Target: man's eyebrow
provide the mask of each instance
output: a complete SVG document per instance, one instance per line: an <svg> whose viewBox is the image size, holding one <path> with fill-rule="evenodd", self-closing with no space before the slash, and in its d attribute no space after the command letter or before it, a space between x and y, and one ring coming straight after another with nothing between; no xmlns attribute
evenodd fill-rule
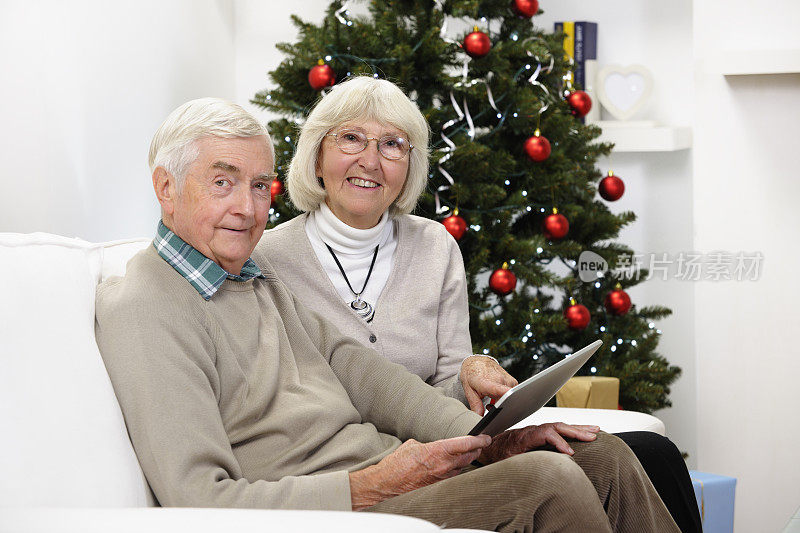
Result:
<svg viewBox="0 0 800 533"><path fill-rule="evenodd" d="M234 165L222 161L218 161L213 163L212 167L220 169L227 172L234 173L239 173L240 169Z"/></svg>

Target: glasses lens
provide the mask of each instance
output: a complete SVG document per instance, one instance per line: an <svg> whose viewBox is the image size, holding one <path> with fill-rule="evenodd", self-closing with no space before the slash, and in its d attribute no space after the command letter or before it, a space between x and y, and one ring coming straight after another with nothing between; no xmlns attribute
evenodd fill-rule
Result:
<svg viewBox="0 0 800 533"><path fill-rule="evenodd" d="M399 136L387 135L377 140L377 146L379 151L386 159L395 160L403 158L410 150L410 144L407 139ZM365 149L370 139L362 132L355 130L344 130L335 135L336 142L341 151L348 154L354 154L359 153Z"/></svg>
<svg viewBox="0 0 800 533"><path fill-rule="evenodd" d="M342 151L349 154L354 154L362 151L366 146L367 140L366 135L361 132L355 131L341 131L336 136L336 140L337 144Z"/></svg>
<svg viewBox="0 0 800 533"><path fill-rule="evenodd" d="M399 159L405 156L409 151L409 143L405 138L397 136L384 136L379 141L378 148L382 155L388 159L393 160Z"/></svg>

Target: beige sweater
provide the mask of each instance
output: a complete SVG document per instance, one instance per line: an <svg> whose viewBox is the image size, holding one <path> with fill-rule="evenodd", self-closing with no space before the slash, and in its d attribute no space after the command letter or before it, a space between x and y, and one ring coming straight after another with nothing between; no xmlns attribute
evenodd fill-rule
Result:
<svg viewBox="0 0 800 533"><path fill-rule="evenodd" d="M480 418L455 400L441 396L418 378L337 331L329 322L302 306L262 261L266 279L236 282L228 280L208 302L149 246L129 262L126 277L109 279L97 289L96 337L122 409L139 462L158 501L165 506L229 507L350 510L349 472L374 464L408 438L427 441L465 434Z"/></svg>
<svg viewBox="0 0 800 533"><path fill-rule="evenodd" d="M301 215L266 232L257 246L252 258L259 264L266 262L272 265L276 274L303 303L333 322L339 330L375 350L389 360L402 365L428 383L441 388L446 395L467 402L458 375L462 360L472 353L470 338L467 294L463 261L457 243L439 222L412 215L400 215L390 221L395 223L398 241L389 278L375 306L375 318L370 324L356 315L341 298L319 261L305 231L306 215Z"/></svg>

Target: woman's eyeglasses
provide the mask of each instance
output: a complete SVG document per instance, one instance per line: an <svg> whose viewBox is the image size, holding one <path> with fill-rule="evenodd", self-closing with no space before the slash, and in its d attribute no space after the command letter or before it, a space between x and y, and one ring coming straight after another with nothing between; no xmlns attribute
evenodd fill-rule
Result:
<svg viewBox="0 0 800 533"><path fill-rule="evenodd" d="M356 154L363 151L371 140L376 140L378 151L383 157L389 160L398 160L406 156L413 147L408 140L403 137L394 135L386 135L379 138L371 138L361 131L355 130L343 130L338 132L326 134L326 136L334 137L336 144L343 153L350 154Z"/></svg>

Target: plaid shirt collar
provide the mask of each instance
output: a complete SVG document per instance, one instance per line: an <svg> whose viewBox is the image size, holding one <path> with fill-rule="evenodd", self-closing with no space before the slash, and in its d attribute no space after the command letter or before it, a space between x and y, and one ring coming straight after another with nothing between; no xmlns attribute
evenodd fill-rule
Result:
<svg viewBox="0 0 800 533"><path fill-rule="evenodd" d="M153 245L161 257L167 262L191 284L205 300L209 300L216 292L226 279L243 282L258 277L264 277L260 269L252 259L248 258L243 267L240 275L231 274L184 241L162 223L164 221L159 221L157 234L153 241Z"/></svg>

